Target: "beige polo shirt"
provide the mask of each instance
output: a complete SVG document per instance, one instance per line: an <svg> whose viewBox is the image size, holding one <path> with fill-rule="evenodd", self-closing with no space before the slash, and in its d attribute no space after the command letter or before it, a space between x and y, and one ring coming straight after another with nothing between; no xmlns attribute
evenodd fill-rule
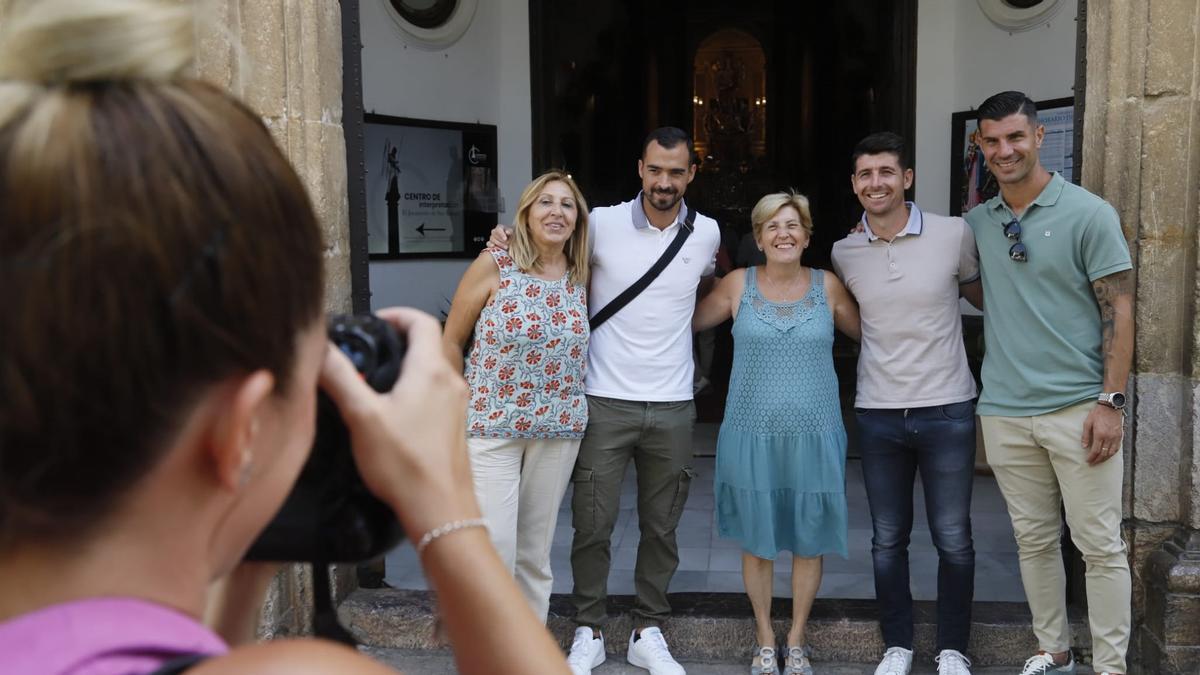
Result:
<svg viewBox="0 0 1200 675"><path fill-rule="evenodd" d="M963 219L923 213L912 203L907 227L890 242L873 235L864 214L865 232L852 234L834 244L832 254L833 268L859 303L862 329L861 349L858 362L856 407L890 409L924 407L960 402L974 398L977 390L966 359L959 306L959 285L979 278L978 254L972 232Z"/></svg>

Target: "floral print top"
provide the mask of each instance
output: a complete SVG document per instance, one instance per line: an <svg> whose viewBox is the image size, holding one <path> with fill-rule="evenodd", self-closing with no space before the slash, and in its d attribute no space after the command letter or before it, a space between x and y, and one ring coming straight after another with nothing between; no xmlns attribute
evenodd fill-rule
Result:
<svg viewBox="0 0 1200 675"><path fill-rule="evenodd" d="M466 378L471 391L468 410L468 436L494 438L582 438L588 418L584 387L589 333L585 289L571 283L566 276L550 282L519 271L507 252L497 249L488 249L500 270L500 288L480 313L467 363Z"/></svg>

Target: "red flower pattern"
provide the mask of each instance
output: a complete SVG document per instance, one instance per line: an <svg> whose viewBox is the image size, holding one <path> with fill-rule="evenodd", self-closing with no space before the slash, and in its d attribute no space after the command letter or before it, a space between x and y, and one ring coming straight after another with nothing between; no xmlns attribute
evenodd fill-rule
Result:
<svg viewBox="0 0 1200 675"><path fill-rule="evenodd" d="M587 327L584 289L562 281L548 282L519 272L507 254L493 249L501 277L498 294L482 311L476 333L482 339L477 339L468 358L467 376L474 393L469 408L470 432L496 438L515 434L539 436L579 435L586 426L587 408L584 404L583 377L586 366Z"/></svg>

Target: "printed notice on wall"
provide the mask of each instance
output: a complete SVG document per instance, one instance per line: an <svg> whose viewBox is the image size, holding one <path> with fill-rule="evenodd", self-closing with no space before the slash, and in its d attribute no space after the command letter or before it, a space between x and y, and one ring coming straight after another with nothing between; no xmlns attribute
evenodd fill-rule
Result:
<svg viewBox="0 0 1200 675"><path fill-rule="evenodd" d="M950 215L963 215L999 193L999 185L988 167L982 147L975 111L961 111L952 114ZM1040 162L1049 172L1060 172L1067 181L1073 182L1074 148L1074 101L1070 97L1037 102L1039 121L1046 131L1039 152Z"/></svg>
<svg viewBox="0 0 1200 675"><path fill-rule="evenodd" d="M1039 156L1042 164L1048 171L1061 173L1067 182L1073 182L1073 105L1045 110L1039 110L1039 121L1045 129L1045 133Z"/></svg>
<svg viewBox="0 0 1200 675"><path fill-rule="evenodd" d="M458 130L367 124L364 131L365 155L367 178L367 213L370 253L389 253L389 232L397 239L395 253L440 253L462 251L464 242L464 185L462 133Z"/></svg>

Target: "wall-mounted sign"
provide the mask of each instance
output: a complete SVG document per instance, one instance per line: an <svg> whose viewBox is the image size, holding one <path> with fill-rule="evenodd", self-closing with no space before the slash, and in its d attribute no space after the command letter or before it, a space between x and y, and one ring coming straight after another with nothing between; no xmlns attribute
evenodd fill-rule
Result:
<svg viewBox="0 0 1200 675"><path fill-rule="evenodd" d="M364 119L364 151L369 253L374 260L419 257L474 257L484 246L489 231L496 225L499 208L495 126L426 121L367 114Z"/></svg>
<svg viewBox="0 0 1200 675"><path fill-rule="evenodd" d="M996 195L999 187L984 160L982 151L977 142L978 128L975 111L964 111L952 114L951 180L950 215L957 216L967 213L970 209ZM1066 97L1036 103L1039 122L1046 130L1039 153L1040 162L1048 171L1061 173L1068 182L1077 182L1073 173L1074 159L1073 137L1074 125L1074 98Z"/></svg>

